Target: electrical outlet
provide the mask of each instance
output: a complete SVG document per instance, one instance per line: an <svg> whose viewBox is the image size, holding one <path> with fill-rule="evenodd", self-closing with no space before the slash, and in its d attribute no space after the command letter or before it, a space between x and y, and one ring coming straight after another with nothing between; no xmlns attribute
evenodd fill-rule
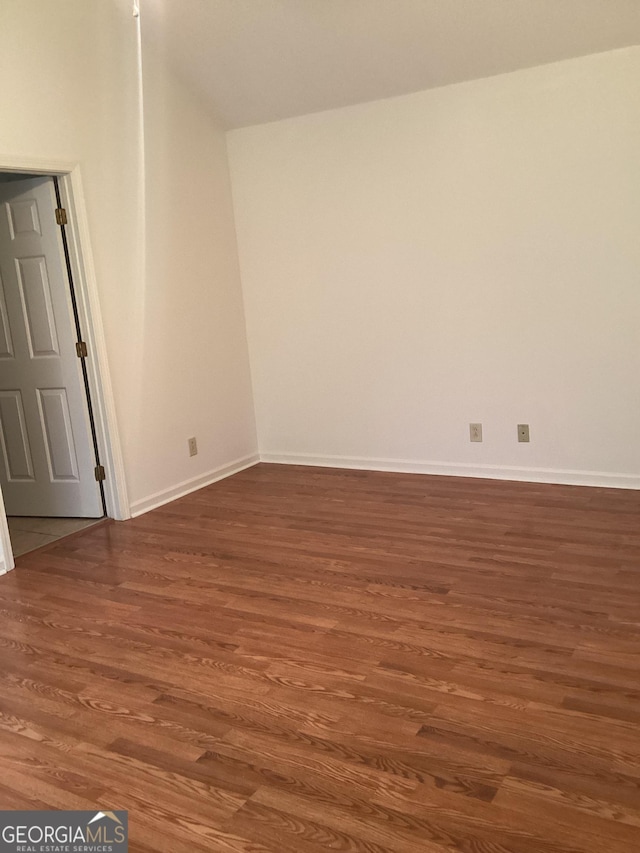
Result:
<svg viewBox="0 0 640 853"><path fill-rule="evenodd" d="M470 442L482 442L482 423L469 423L470 435Z"/></svg>
<svg viewBox="0 0 640 853"><path fill-rule="evenodd" d="M517 424L518 442L530 442L529 429L529 424Z"/></svg>
<svg viewBox="0 0 640 853"><path fill-rule="evenodd" d="M198 454L198 450L197 445L197 441L195 437L190 437L188 441L189 456L192 457Z"/></svg>

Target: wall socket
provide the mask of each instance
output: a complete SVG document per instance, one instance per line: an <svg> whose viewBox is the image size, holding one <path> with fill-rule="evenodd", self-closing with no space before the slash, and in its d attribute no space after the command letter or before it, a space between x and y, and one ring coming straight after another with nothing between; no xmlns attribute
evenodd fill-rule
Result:
<svg viewBox="0 0 640 853"><path fill-rule="evenodd" d="M198 454L197 442L196 437L192 437L188 439L188 444L189 456L192 457Z"/></svg>
<svg viewBox="0 0 640 853"><path fill-rule="evenodd" d="M469 423L470 437L470 442L482 442L482 423Z"/></svg>
<svg viewBox="0 0 640 853"><path fill-rule="evenodd" d="M517 427L518 438L518 442L530 442L529 429L529 424L518 424Z"/></svg>

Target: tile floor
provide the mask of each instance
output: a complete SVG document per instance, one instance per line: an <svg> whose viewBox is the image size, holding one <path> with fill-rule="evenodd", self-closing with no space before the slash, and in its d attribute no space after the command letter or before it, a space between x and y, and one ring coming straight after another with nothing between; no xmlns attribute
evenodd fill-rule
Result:
<svg viewBox="0 0 640 853"><path fill-rule="evenodd" d="M15 557L40 547L72 533L94 524L101 519L86 518L20 517L16 516L8 516L8 523L10 536Z"/></svg>

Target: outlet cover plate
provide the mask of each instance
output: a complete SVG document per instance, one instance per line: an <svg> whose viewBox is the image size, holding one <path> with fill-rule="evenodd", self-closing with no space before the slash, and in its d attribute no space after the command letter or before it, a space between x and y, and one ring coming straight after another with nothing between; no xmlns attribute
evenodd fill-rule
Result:
<svg viewBox="0 0 640 853"><path fill-rule="evenodd" d="M517 424L518 442L525 442L525 443L530 441L529 430L529 424Z"/></svg>
<svg viewBox="0 0 640 853"><path fill-rule="evenodd" d="M470 439L471 442L483 442L482 433L482 423L469 423Z"/></svg>

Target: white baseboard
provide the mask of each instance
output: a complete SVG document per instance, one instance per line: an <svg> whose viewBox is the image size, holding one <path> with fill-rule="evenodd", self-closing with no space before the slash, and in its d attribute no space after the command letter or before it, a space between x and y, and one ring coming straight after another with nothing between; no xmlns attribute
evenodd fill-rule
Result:
<svg viewBox="0 0 640 853"><path fill-rule="evenodd" d="M313 454L261 453L260 461L273 463L403 473L413 473L533 482L613 488L640 489L640 475L635 475L593 471L508 467L485 465L471 465L463 463L450 463L377 458L336 456L324 456Z"/></svg>
<svg viewBox="0 0 640 853"><path fill-rule="evenodd" d="M132 503L130 508L132 517L136 517L195 491L246 469L258 463L260 459L256 453L237 460L201 475L181 482L174 486L162 491L154 493L145 498Z"/></svg>
<svg viewBox="0 0 640 853"><path fill-rule="evenodd" d="M251 467L259 462L349 469L452 476L612 488L640 489L640 475L623 474L606 472L481 465L363 457L332 456L264 452L242 458L135 502L131 506L131 517L136 517L211 484Z"/></svg>

